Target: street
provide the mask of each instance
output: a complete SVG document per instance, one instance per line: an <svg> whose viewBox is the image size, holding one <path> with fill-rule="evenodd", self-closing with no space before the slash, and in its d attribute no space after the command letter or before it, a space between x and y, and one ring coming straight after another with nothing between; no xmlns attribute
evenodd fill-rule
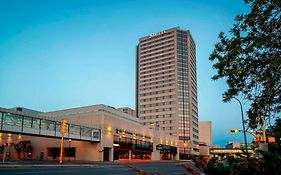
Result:
<svg viewBox="0 0 281 175"><path fill-rule="evenodd" d="M191 175L191 173L179 165L185 164L193 167L193 162L188 162L168 161L166 162L134 162L107 164L76 164L61 166L56 165L52 164L42 165L27 165L25 164L21 166L17 166L13 167L14 166L6 167L0 165L1 174L6 175L11 175L32 174L36 175L38 174L42 175L63 174L73 174L86 175L90 174L101 175L135 175L139 173L133 169L137 169L148 174L169 175Z"/></svg>

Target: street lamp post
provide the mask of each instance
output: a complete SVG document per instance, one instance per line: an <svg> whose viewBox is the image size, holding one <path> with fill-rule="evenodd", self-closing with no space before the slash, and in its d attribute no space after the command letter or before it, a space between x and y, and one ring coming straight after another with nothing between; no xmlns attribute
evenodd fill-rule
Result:
<svg viewBox="0 0 281 175"><path fill-rule="evenodd" d="M73 140L70 139L68 140L69 144L69 152L70 154L71 142ZM69 157L69 162L70 160L70 155Z"/></svg>
<svg viewBox="0 0 281 175"><path fill-rule="evenodd" d="M248 156L248 150L247 141L245 127L244 117L243 112L243 108L242 104L238 98L234 97L233 98L239 102L240 106L242 119L243 131L245 144L247 156Z"/></svg>

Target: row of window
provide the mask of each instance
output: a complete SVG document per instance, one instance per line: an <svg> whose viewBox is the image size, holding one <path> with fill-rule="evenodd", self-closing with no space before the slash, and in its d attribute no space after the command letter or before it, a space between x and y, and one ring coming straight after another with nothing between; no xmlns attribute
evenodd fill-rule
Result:
<svg viewBox="0 0 281 175"><path fill-rule="evenodd" d="M166 66L168 65L175 64L175 61L171 61L167 62L155 65L143 68L140 68L140 71L145 70L156 68Z"/></svg>
<svg viewBox="0 0 281 175"><path fill-rule="evenodd" d="M198 110L197 106L192 102L192 107L197 110Z"/></svg>
<svg viewBox="0 0 281 175"><path fill-rule="evenodd" d="M149 70L147 71L148 70L144 71L140 71L140 75L152 73L159 71L161 71L171 69L176 67L173 66L167 66L159 68Z"/></svg>
<svg viewBox="0 0 281 175"><path fill-rule="evenodd" d="M192 121L192 124L198 128L198 124L196 122ZM197 133L198 133L198 132L197 131Z"/></svg>
<svg viewBox="0 0 281 175"><path fill-rule="evenodd" d="M179 121L180 123L185 125L189 125L189 116L187 111L186 111L179 113Z"/></svg>
<svg viewBox="0 0 281 175"><path fill-rule="evenodd" d="M188 51L187 45L178 45L177 48L177 54L178 56L182 56L187 58L188 54L189 54Z"/></svg>
<svg viewBox="0 0 281 175"><path fill-rule="evenodd" d="M189 81L187 80L189 79L179 79L178 82L178 86L184 86L182 87L188 86Z"/></svg>
<svg viewBox="0 0 281 175"><path fill-rule="evenodd" d="M197 135L193 134L193 138L199 139L199 137Z"/></svg>
<svg viewBox="0 0 281 175"><path fill-rule="evenodd" d="M165 89L167 90L163 90L150 92L140 94L140 97L144 96L148 96L152 95L161 94L173 92L176 90L174 89Z"/></svg>
<svg viewBox="0 0 281 175"><path fill-rule="evenodd" d="M179 104L183 104L183 103L187 106L189 102L189 98L183 98L183 96L179 96L179 100L178 98Z"/></svg>
<svg viewBox="0 0 281 175"><path fill-rule="evenodd" d="M198 133L198 130L195 128L193 128L193 132Z"/></svg>
<svg viewBox="0 0 281 175"><path fill-rule="evenodd" d="M174 41L172 40L168 40L170 41L167 41L162 44L153 45L153 48L151 49L144 50L139 53L143 54L150 53L158 50L165 49L171 47L175 46L174 45L173 43L171 44L167 44ZM160 45L161 45L161 47L156 47Z"/></svg>
<svg viewBox="0 0 281 175"><path fill-rule="evenodd" d="M196 112L193 108L192 110L193 114L195 114L195 116L198 116L197 110Z"/></svg>
<svg viewBox="0 0 281 175"><path fill-rule="evenodd" d="M177 38L187 38L188 32L186 31L178 30L177 33Z"/></svg>
<svg viewBox="0 0 281 175"><path fill-rule="evenodd" d="M168 96L155 97L151 98L141 99L140 102L147 102L152 101L163 100L168 99L175 98L175 95L166 95Z"/></svg>
<svg viewBox="0 0 281 175"><path fill-rule="evenodd" d="M175 111L175 108L160 108L160 109L146 110L144 110L140 111L140 114L153 113L161 112L170 111Z"/></svg>
<svg viewBox="0 0 281 175"><path fill-rule="evenodd" d="M188 57L187 54L177 54L177 56L178 62L182 62L183 60L187 65L188 61Z"/></svg>
<svg viewBox="0 0 281 175"><path fill-rule="evenodd" d="M186 54L187 54L187 49L186 45L184 46L178 45L177 49L177 53Z"/></svg>
<svg viewBox="0 0 281 175"><path fill-rule="evenodd" d="M178 73L183 73L187 74L189 71L188 67L189 69L189 67L187 63L183 63L179 61L178 62L177 66L178 64Z"/></svg>
<svg viewBox="0 0 281 175"><path fill-rule="evenodd" d="M166 79L168 80L163 80L155 82L145 83L141 84L140 87L145 87L149 86L154 85L165 83L173 82L176 80L172 79Z"/></svg>
<svg viewBox="0 0 281 175"><path fill-rule="evenodd" d="M179 140L183 140L186 141L191 139L189 138L191 137L187 136L180 135L179 138Z"/></svg>
<svg viewBox="0 0 281 175"><path fill-rule="evenodd" d="M156 115L146 116L141 116L140 119L145 119L143 120L148 119L152 119L165 118L169 118L177 116L173 113L171 113L169 114ZM158 121L155 122L158 124Z"/></svg>
<svg viewBox="0 0 281 175"><path fill-rule="evenodd" d="M153 77L166 74L172 73L175 71L173 70L169 70L167 71L163 71L155 74L151 74L143 76L140 76L140 78L144 78Z"/></svg>
<svg viewBox="0 0 281 175"><path fill-rule="evenodd" d="M178 127L178 130L181 132L189 133L190 132L190 128L186 126L189 126L187 125L182 125Z"/></svg>
<svg viewBox="0 0 281 175"><path fill-rule="evenodd" d="M152 122L154 121L145 122L142 124L147 125L161 124L172 124L173 122L173 120L162 120L164 121L160 121ZM161 126L159 125L155 125L155 127Z"/></svg>
<svg viewBox="0 0 281 175"><path fill-rule="evenodd" d="M188 68L188 64L183 62L179 62L177 63L178 67L179 68Z"/></svg>
<svg viewBox="0 0 281 175"><path fill-rule="evenodd" d="M185 41L179 41L178 39L177 44L177 48L179 48L186 47L187 49L187 42Z"/></svg>
<svg viewBox="0 0 281 175"><path fill-rule="evenodd" d="M200 143L198 142L193 140L193 144L199 145L198 144ZM199 140L199 137L198 138Z"/></svg>
<svg viewBox="0 0 281 175"><path fill-rule="evenodd" d="M150 46L146 47L142 47L145 46L155 43L161 44L159 43L165 43L160 41L162 41L173 38L175 37L173 35L169 35L172 33L167 33L169 34L164 34L168 36L166 37L164 37L160 39L157 39L158 36L154 38L149 38L142 40L140 44L141 48L141 50L143 50L152 47ZM160 35L159 34L159 38L161 36L161 37L165 35ZM156 39L158 40L155 40Z"/></svg>
<svg viewBox="0 0 281 175"><path fill-rule="evenodd" d="M180 84L178 84L178 90L180 91L185 90L183 91L188 92L188 82L186 85Z"/></svg>
<svg viewBox="0 0 281 175"><path fill-rule="evenodd" d="M161 106L170 105L175 104L175 101L167 101L163 102L157 103L142 105L139 106L142 108L152 107Z"/></svg>
<svg viewBox="0 0 281 175"><path fill-rule="evenodd" d="M188 80L188 75L183 74L179 74L178 77L179 80Z"/></svg>
<svg viewBox="0 0 281 175"><path fill-rule="evenodd" d="M144 80L140 80L140 84L141 83L152 81L163 79L170 78L176 76L173 74L170 75L162 76L155 78L146 79Z"/></svg>
<svg viewBox="0 0 281 175"><path fill-rule="evenodd" d="M156 55L160 55L161 53L161 57L162 56L167 53L172 52L174 52L174 48L170 49L168 49L153 53L144 55L140 55L140 57L141 59L151 57Z"/></svg>
<svg viewBox="0 0 281 175"><path fill-rule="evenodd" d="M189 125L189 121L187 120L188 118L189 117L185 115L186 120L185 121L181 120L179 120L179 125L184 126L182 125L188 126ZM183 116L184 115L181 115L181 119Z"/></svg>
<svg viewBox="0 0 281 175"><path fill-rule="evenodd" d="M173 57L167 57L162 59L149 62L147 62L139 65L142 67L149 65L157 64L158 63L162 63L166 61L169 61L173 59Z"/></svg>
<svg viewBox="0 0 281 175"><path fill-rule="evenodd" d="M172 57L170 56L174 57L174 53L169 53L159 56L151 57L144 59L145 58L141 59L140 58L140 63L145 62L146 62L158 59L159 58Z"/></svg>
<svg viewBox="0 0 281 175"><path fill-rule="evenodd" d="M170 87L174 85L174 83L168 83L170 84L165 84L157 86L150 87L144 88L140 88L140 91L142 91L156 89L167 87Z"/></svg>
<svg viewBox="0 0 281 175"><path fill-rule="evenodd" d="M192 114L192 119L198 123L198 118L193 115Z"/></svg>

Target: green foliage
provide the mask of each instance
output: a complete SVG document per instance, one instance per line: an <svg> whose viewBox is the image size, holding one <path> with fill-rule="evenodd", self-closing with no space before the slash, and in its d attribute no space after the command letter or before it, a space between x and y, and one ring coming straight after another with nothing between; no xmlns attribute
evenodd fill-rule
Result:
<svg viewBox="0 0 281 175"><path fill-rule="evenodd" d="M194 162L196 167L200 169L201 171L205 171L207 167L208 160L208 156L199 155L201 156L193 155L191 155L190 157L193 162Z"/></svg>
<svg viewBox="0 0 281 175"><path fill-rule="evenodd" d="M196 165L200 167L207 175L250 175L248 174L255 175L281 175L281 150L280 146L281 126L281 119L277 118L275 123L270 129L270 131L268 131L268 135L276 137L277 144L276 142L277 147L273 147L276 149L269 149L271 152L256 151L256 157L249 157L244 154L240 154L236 155L238 157L229 157L225 160L221 161L215 158L208 160L202 157L194 156L192 158Z"/></svg>
<svg viewBox="0 0 281 175"><path fill-rule="evenodd" d="M215 46L214 50L210 56L209 59L214 62L213 68L217 70L217 74L211 78L215 80L222 78L225 78L228 85L228 90L223 95L223 99L225 102L230 101L233 97L241 95L252 103L248 111L249 121L249 126L252 128L256 128L261 121L260 117L264 117L268 118L273 115L281 111L281 1L277 0L244 0L250 7L251 9L249 13L245 15L237 15L235 24L231 29L229 35L222 33L219 34L220 41Z"/></svg>
<svg viewBox="0 0 281 175"><path fill-rule="evenodd" d="M231 174L230 168L224 165L223 163L218 161L218 160L219 159L213 158L209 160L206 167L205 173L209 175L226 175Z"/></svg>
<svg viewBox="0 0 281 175"><path fill-rule="evenodd" d="M248 174L255 175L280 175L281 173L281 159L280 155L267 152L261 152L259 153L263 156L261 158L251 157L253 158L248 158L244 156L239 156L235 158L233 157L228 157L226 160L222 161L217 160L219 159L213 158L208 161L208 162L206 167L204 171L207 175L250 175Z"/></svg>

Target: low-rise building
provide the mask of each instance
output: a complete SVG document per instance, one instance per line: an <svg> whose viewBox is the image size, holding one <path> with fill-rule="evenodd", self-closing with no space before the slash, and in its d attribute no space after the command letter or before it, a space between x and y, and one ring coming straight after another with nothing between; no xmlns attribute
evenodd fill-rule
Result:
<svg viewBox="0 0 281 175"><path fill-rule="evenodd" d="M212 125L211 121L199 121L199 151L201 155L210 155L210 151L209 151L212 146Z"/></svg>
<svg viewBox="0 0 281 175"><path fill-rule="evenodd" d="M9 143L10 158L16 158L16 154L13 152L12 143L15 145L20 142L19 135L21 140L29 141L32 146L32 154L31 159L39 159L43 153L45 159L58 159L58 153L60 145L60 134L61 120L65 119L67 122L64 144L66 154L76 160L95 161L110 161L122 159L148 159L152 160L175 159L179 159L177 146L178 142L177 137L166 135L159 133L157 129L152 130L140 123L138 119L127 114L105 105L95 105L89 106L49 112L31 116L22 115L21 111L16 111L4 109L0 109L1 119L1 144ZM13 129L14 125L18 128ZM67 155L64 159L68 159ZM32 130L32 132L27 131Z"/></svg>
<svg viewBox="0 0 281 175"><path fill-rule="evenodd" d="M124 107L120 108L117 108L117 110L127 114L131 116L136 117L136 111L128 107Z"/></svg>

